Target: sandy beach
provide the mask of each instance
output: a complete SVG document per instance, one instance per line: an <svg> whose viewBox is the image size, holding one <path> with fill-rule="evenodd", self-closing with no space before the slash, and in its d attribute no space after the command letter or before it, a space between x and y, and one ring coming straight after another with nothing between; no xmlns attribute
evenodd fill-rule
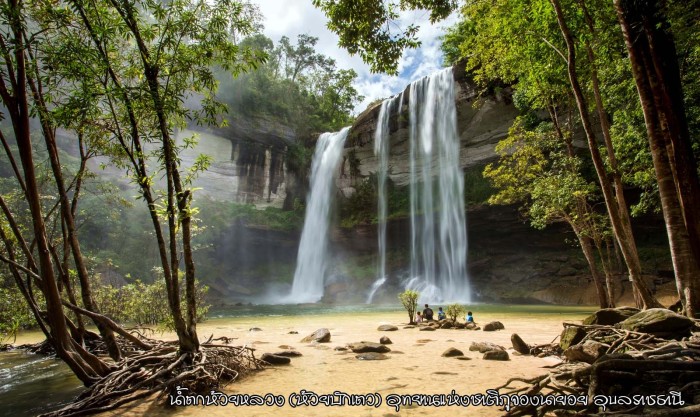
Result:
<svg viewBox="0 0 700 417"><path fill-rule="evenodd" d="M480 315L475 308L476 321L480 324L499 319L506 329L492 332L444 329L422 332L418 328L404 329L408 318L406 312L342 314L331 314L315 316L254 317L213 319L202 324L199 329L200 338L211 335L234 337L234 344L254 347L257 355L292 348L304 356L292 359L291 365L271 367L227 386L223 391L228 394L276 394L287 398L303 389L321 395L339 391L349 394L377 393L383 398L390 394L450 394L453 389L460 395L483 393L502 384L512 377L530 378L546 372L543 367L558 363L558 359L523 356L512 351L510 335L517 332L528 344L550 343L561 331L563 321L573 322L583 319L592 308L561 309L563 313L521 313L507 311ZM328 407L323 405L292 408L286 401L284 407L222 406L164 407L150 399L102 415L135 417L146 416L307 416L311 415L334 416L417 416L422 415L497 416L503 413L496 407L402 407L399 412L384 403L378 407ZM387 360L365 361L355 359L355 353L335 351L335 347L358 341L378 342L381 336L388 336L392 342ZM492 342L507 348L511 360L505 362L484 360L481 353L468 351L470 344L475 341ZM330 343L317 344L299 342L303 337L322 327L328 328L332 336ZM442 353L450 347L460 349L470 360L441 357ZM381 332L376 328L383 324L393 324L399 327L399 331ZM251 331L254 326L262 330Z"/></svg>

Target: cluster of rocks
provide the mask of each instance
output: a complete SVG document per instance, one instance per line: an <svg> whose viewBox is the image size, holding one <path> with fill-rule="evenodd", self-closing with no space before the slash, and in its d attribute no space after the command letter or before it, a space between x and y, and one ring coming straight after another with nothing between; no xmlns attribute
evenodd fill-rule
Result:
<svg viewBox="0 0 700 417"><path fill-rule="evenodd" d="M611 326L616 329L646 334L664 339L671 339L678 340L691 335L691 330L695 325L692 320L667 309L657 308L641 311L635 308L627 307L620 308L610 308L597 311L583 321L583 326L567 325L560 335L559 347L568 361L585 362L591 364L603 358L611 346L601 341L592 339L588 336L600 326Z"/></svg>

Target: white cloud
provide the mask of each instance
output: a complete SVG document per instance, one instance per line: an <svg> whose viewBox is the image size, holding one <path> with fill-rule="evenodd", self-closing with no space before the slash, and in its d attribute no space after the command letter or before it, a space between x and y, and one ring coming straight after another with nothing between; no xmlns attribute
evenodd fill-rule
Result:
<svg viewBox="0 0 700 417"><path fill-rule="evenodd" d="M380 98L386 98L399 93L412 81L429 74L442 67L442 55L440 48L439 36L444 32L444 28L454 23L457 19L455 14L435 25L431 25L428 20L428 13L424 11L402 12L400 18L399 25L415 24L420 26L419 37L423 45L415 50L406 51L399 63L399 75L372 74L369 69L359 56L352 56L345 50L337 46L338 37L326 28L327 19L325 15L311 4L311 0L251 0L251 2L258 5L264 17L264 34L276 42L283 36L288 36L293 42L299 34L308 34L319 38L316 48L318 52L335 59L339 68L352 68L359 74L355 86L359 93L366 97L354 110L358 113L364 110L368 104Z"/></svg>

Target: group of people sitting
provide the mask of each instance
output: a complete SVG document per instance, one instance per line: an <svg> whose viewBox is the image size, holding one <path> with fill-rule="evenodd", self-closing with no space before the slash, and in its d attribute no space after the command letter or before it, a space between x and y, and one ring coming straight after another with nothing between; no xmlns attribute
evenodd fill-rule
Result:
<svg viewBox="0 0 700 417"><path fill-rule="evenodd" d="M420 323L424 321L434 321L434 313L427 303L422 313L417 311L415 322ZM446 319L446 313L444 312L442 307L438 307L437 319L438 321ZM471 311L468 311L465 317L466 323L474 323L474 319Z"/></svg>

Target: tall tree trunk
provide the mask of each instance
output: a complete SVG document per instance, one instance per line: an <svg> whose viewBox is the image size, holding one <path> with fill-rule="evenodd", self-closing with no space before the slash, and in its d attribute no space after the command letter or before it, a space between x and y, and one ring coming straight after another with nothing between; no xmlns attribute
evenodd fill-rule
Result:
<svg viewBox="0 0 700 417"><path fill-rule="evenodd" d="M576 66L576 60L575 43L567 24L558 0L550 0L555 10L558 23L567 46L567 67L570 83L575 97L581 120L587 139L592 159L601 187L613 230L621 248L629 272L629 276L636 291L637 305L642 308L661 307L642 278L638 254L628 217L620 215L621 211L628 209L620 206L613 193L611 184L604 165L593 130L589 112L585 97L579 81Z"/></svg>
<svg viewBox="0 0 700 417"><path fill-rule="evenodd" d="M595 286L599 301L600 308L608 308L611 306L605 286L603 278L601 276L596 264L593 246L593 241L591 238L580 233L580 231L575 230L581 246L581 248L587 261Z"/></svg>
<svg viewBox="0 0 700 417"><path fill-rule="evenodd" d="M687 315L694 316L700 312L700 189L698 185L697 168L693 157L683 103L683 98L674 44L666 29L667 23L662 19L659 4L655 1L646 2L642 5L626 0L615 0L615 5L627 48L645 120L669 241L679 294Z"/></svg>

